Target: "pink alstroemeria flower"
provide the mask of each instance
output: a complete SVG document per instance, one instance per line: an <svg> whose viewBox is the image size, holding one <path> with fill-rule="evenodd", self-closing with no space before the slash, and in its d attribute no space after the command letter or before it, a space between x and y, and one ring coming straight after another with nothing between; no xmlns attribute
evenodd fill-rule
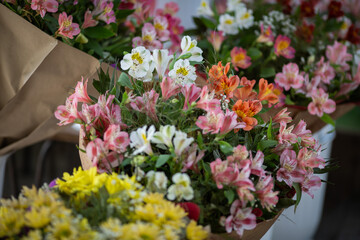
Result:
<svg viewBox="0 0 360 240"><path fill-rule="evenodd" d="M329 62L324 62L324 57L321 57L321 59L316 65L317 68L314 73L316 75L314 76L319 76L322 81L327 84L330 84L330 81L334 79L335 77L335 71L333 67L331 66Z"/></svg>
<svg viewBox="0 0 360 240"><path fill-rule="evenodd" d="M340 66L343 71L347 71L351 68L350 67L347 63L347 61L351 61L352 59L352 55L348 53L347 52L347 46L335 41L334 45L332 46L327 46L326 53L327 58L329 59L330 63L335 64Z"/></svg>
<svg viewBox="0 0 360 240"><path fill-rule="evenodd" d="M315 115L322 117L324 112L328 114L333 113L336 109L336 104L332 99L328 99L328 95L324 90L320 88L315 93L314 91L311 97L312 97L312 101L308 106L308 110L310 114Z"/></svg>
<svg viewBox="0 0 360 240"><path fill-rule="evenodd" d="M200 97L201 88L198 87L194 84L190 84L192 85L186 85L181 88L181 91L184 96L185 96L185 100L183 110L187 110L190 105Z"/></svg>
<svg viewBox="0 0 360 240"><path fill-rule="evenodd" d="M187 170L191 170L197 173L199 173L199 170L197 164L203 157L205 153L205 150L203 150L199 151L198 146L197 144L192 144L190 148L186 151L185 152L186 155L185 155L184 159L182 172L186 172Z"/></svg>
<svg viewBox="0 0 360 240"><path fill-rule="evenodd" d="M261 177L265 175L265 172L263 168L262 168L264 160L264 155L259 149L253 159L252 154L250 154L251 166L251 174L253 174L257 176Z"/></svg>
<svg viewBox="0 0 360 240"><path fill-rule="evenodd" d="M96 26L98 22L94 19L93 20L93 16L90 10L88 8L84 15L84 21L81 27L83 29L87 29L85 28Z"/></svg>
<svg viewBox="0 0 360 240"><path fill-rule="evenodd" d="M229 166L228 162L227 161L223 161L219 158L214 161L210 163L210 166L213 178L217 185L218 189L222 189L224 184L225 185L234 185L238 177L239 173L239 169Z"/></svg>
<svg viewBox="0 0 360 240"><path fill-rule="evenodd" d="M127 147L130 143L129 136L127 132L120 131L120 127L121 126L112 124L107 129L104 134L104 141L107 145L109 149L118 152L122 152L121 153L125 152Z"/></svg>
<svg viewBox="0 0 360 240"><path fill-rule="evenodd" d="M196 107L202 109L206 111L212 111L216 109L220 108L220 102L218 99L214 98L215 94L215 93L213 90L210 94L207 86L204 86L201 91L200 96L200 100L196 103Z"/></svg>
<svg viewBox="0 0 360 240"><path fill-rule="evenodd" d="M293 182L295 182L300 183L304 181L304 177L306 173L304 170L298 168L297 164L297 160L295 151L291 150L285 149L281 155L280 158L280 163L281 167L278 171L276 176L278 181L284 181L288 186L292 187Z"/></svg>
<svg viewBox="0 0 360 240"><path fill-rule="evenodd" d="M199 116L195 124L201 129L203 130L203 134L211 133L212 134L218 134L223 124L224 118L224 114L221 109L217 109L217 110L210 111L209 110L205 116Z"/></svg>
<svg viewBox="0 0 360 240"><path fill-rule="evenodd" d="M54 13L58 11L58 2L55 0L32 0L31 3L31 9L38 12L43 19L46 13L46 12L50 12Z"/></svg>
<svg viewBox="0 0 360 240"><path fill-rule="evenodd" d="M153 120L157 122L158 122L158 120L156 112L156 102L159 96L159 95L153 88L151 91L147 92L144 93L142 97L136 97L134 102L130 103L130 106L135 110L144 113L148 116Z"/></svg>
<svg viewBox="0 0 360 240"><path fill-rule="evenodd" d="M162 16L156 16L154 19L154 25L157 35L158 36L160 41L165 41L169 40L170 32L168 29L168 21L166 17Z"/></svg>
<svg viewBox="0 0 360 240"><path fill-rule="evenodd" d="M252 212L252 208L243 208L241 203L240 200L235 200L232 204L230 209L230 213L231 215L226 218L225 224L225 228L228 233L232 232L234 230L241 238L242 234L243 236L244 230L250 230L255 228L256 226L256 217Z"/></svg>
<svg viewBox="0 0 360 240"><path fill-rule="evenodd" d="M313 190L314 191L320 189L321 185L321 179L317 176L315 176L311 174L309 175L307 175L301 185L302 191L306 193L313 198L314 198Z"/></svg>
<svg viewBox="0 0 360 240"><path fill-rule="evenodd" d="M208 36L207 40L211 43L217 53L220 50L222 43L226 38L223 32L224 31L211 31L210 36Z"/></svg>
<svg viewBox="0 0 360 240"><path fill-rule="evenodd" d="M242 163L241 162L247 159L249 155L249 153L245 146L241 145L239 145L233 148L233 155L227 157L227 160L232 163L235 163L242 167L244 167Z"/></svg>
<svg viewBox="0 0 360 240"><path fill-rule="evenodd" d="M255 193L256 193L258 198L260 199L262 207L267 209L269 212L276 205L278 201L278 197L277 196L279 192L277 191L273 191L274 186L273 179L270 174L265 176L261 177L255 187L256 189Z"/></svg>
<svg viewBox="0 0 360 240"><path fill-rule="evenodd" d="M234 47L231 51L230 56L231 54L231 61L236 71L239 71L239 68L245 69L251 66L251 58L247 55L247 51L245 49L238 47Z"/></svg>
<svg viewBox="0 0 360 240"><path fill-rule="evenodd" d="M82 104L82 111L81 111L83 116L84 122L89 125L90 124L93 122L96 122L98 117L100 116L100 110L101 112L99 105L97 104L90 105L86 104Z"/></svg>
<svg viewBox="0 0 360 240"><path fill-rule="evenodd" d="M226 109L226 112L223 119L223 123L220 129L220 134L226 134L233 130L243 128L247 127L246 126L246 124L242 122L238 122L237 119L238 116L237 115L235 112L231 111L228 109Z"/></svg>
<svg viewBox="0 0 360 240"><path fill-rule="evenodd" d="M165 101L171 97L179 93L181 89L181 86L174 83L176 82L169 77L164 77L161 83L160 83L162 94L162 100Z"/></svg>
<svg viewBox="0 0 360 240"><path fill-rule="evenodd" d="M275 123L278 123L282 122L289 123L293 120L292 119L290 116L290 112L287 111L287 108L284 108L276 114L272 121Z"/></svg>
<svg viewBox="0 0 360 240"><path fill-rule="evenodd" d="M278 36L276 39L274 47L275 49L274 53L278 56L280 55L288 59L291 59L295 57L295 50L294 48L290 46L291 40L287 36L279 35Z"/></svg>
<svg viewBox="0 0 360 240"><path fill-rule="evenodd" d="M89 96L87 92L87 87L88 79L85 80L85 84L84 82L84 78L82 76L82 80L78 82L75 88L75 93L69 96L68 99L70 100L74 100L72 99L77 98L78 102L88 103L92 103L93 102Z"/></svg>
<svg viewBox="0 0 360 240"><path fill-rule="evenodd" d="M299 122L293 130L292 133L296 135L299 138L301 138L301 145L305 147L313 146L315 144L315 140L312 135L312 132L306 128L307 125L305 121L304 120L300 120Z"/></svg>
<svg viewBox="0 0 360 240"><path fill-rule="evenodd" d="M261 33L259 37L257 38L257 42L264 43L272 43L274 40L274 38L271 28L270 24L266 30L264 30L263 22L262 24L261 22Z"/></svg>
<svg viewBox="0 0 360 240"><path fill-rule="evenodd" d="M297 64L295 63L290 63L288 64L283 66L282 72L281 73L277 73L275 77L275 83L282 87L286 90L290 90L290 88L298 89L302 87L304 80L303 76L299 73L299 69Z"/></svg>
<svg viewBox="0 0 360 240"><path fill-rule="evenodd" d="M80 33L80 29L78 24L72 22L73 18L71 15L67 16L66 12L62 12L59 16L58 21L59 25L58 34L68 38L73 39L73 36L77 35Z"/></svg>
<svg viewBox="0 0 360 240"><path fill-rule="evenodd" d="M241 163L243 167L239 173L239 174L235 182L235 186L238 188L236 190L239 198L245 206L248 201L252 201L254 200L254 196L251 191L255 191L255 189L253 183L250 178L251 171L250 167L251 163L250 160L245 160Z"/></svg>
<svg viewBox="0 0 360 240"><path fill-rule="evenodd" d="M57 109L54 114L57 119L61 121L57 124L60 126L65 125L72 123L74 123L74 121L78 119L82 121L83 118L80 112L78 112L77 105L78 105L78 101L76 98L71 101L68 99L67 98L66 103L67 104L58 106Z"/></svg>
<svg viewBox="0 0 360 240"><path fill-rule="evenodd" d="M291 143L296 143L297 141L297 135L292 132L294 128L294 125L289 126L291 127L286 128L286 124L283 120L281 123L280 121L280 126L279 133L277 137L278 140L280 144L284 144L282 143L286 142L293 144Z"/></svg>
<svg viewBox="0 0 360 240"><path fill-rule="evenodd" d="M96 18L103 21L107 24L114 23L116 22L116 18L115 14L113 10L113 2L106 0L93 0L93 3L95 7L92 14L98 17Z"/></svg>
<svg viewBox="0 0 360 240"><path fill-rule="evenodd" d="M311 173L312 171L312 169L315 168L319 168L321 169L325 167L325 160L315 152L306 148L302 148L299 152L297 158L299 167L305 170L306 171L310 170Z"/></svg>
<svg viewBox="0 0 360 240"><path fill-rule="evenodd" d="M151 51L155 49L158 49L162 48L162 45L160 41L156 39L156 31L154 26L150 23L145 23L142 29L142 37L137 37L133 38L132 43L133 43L133 47L142 46L146 47L147 49Z"/></svg>

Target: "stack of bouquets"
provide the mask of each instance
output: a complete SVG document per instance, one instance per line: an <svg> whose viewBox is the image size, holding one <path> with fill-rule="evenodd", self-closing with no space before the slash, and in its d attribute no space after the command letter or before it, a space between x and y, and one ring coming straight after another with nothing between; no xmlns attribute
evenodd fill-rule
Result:
<svg viewBox="0 0 360 240"><path fill-rule="evenodd" d="M144 190L143 186L136 181L135 176L131 178L125 175L111 174L98 174L96 168L84 171L80 169L74 169L73 175L66 173L49 188L47 185L40 189L24 187L18 198L0 199L0 239L113 239L122 239L126 240L139 239L157 240L162 239L179 239L198 240L207 238L208 233L194 221L187 218L186 213L182 208L167 200L159 193L149 193Z"/></svg>
<svg viewBox="0 0 360 240"><path fill-rule="evenodd" d="M173 2L166 4L164 8L155 10L155 0L149 0L121 1L119 0L94 0L90 1L80 0L73 1L41 0L1 0L7 7L27 20L45 32L61 40L66 43L92 55L99 59L107 59L113 61L119 58L123 58L123 51L130 51L133 45L137 46L138 44L150 47L161 48L164 43L170 43L172 49L179 49L180 39L178 35L184 31L180 19L175 16L179 8L177 4Z"/></svg>
<svg viewBox="0 0 360 240"><path fill-rule="evenodd" d="M255 81L229 74L230 62L224 65L220 62L209 69L206 75L206 81L199 84L197 78L196 67L200 68L203 61L202 51L190 37L184 36L181 42L181 53L169 54L168 50L156 49L151 52L143 47L136 47L121 60L120 65L123 71L118 79L102 71L99 80L93 81L100 94L97 99L87 95L87 80L79 82L74 93L67 100L65 105L60 105L54 115L60 120L59 126L75 122L81 124L80 151L86 152L87 160L101 172L113 172L124 173L134 176L145 185L148 191L162 193L167 199L179 203L189 211L189 216L205 226L210 224L212 233L230 232L234 231L241 237L245 230L254 229L259 222L273 218L284 208L299 203L303 191L313 197L312 191L320 187L321 179L313 173L324 172L325 162L320 156L320 147L302 120L295 125L285 107L267 123L259 115L267 110L269 105L278 104L278 96L274 93L276 89L264 79L259 79L259 90L254 89ZM296 192L296 200L292 200Z"/></svg>
<svg viewBox="0 0 360 240"><path fill-rule="evenodd" d="M343 1L312 1L308 0L296 1L268 1L264 0L242 1L233 0L223 1L214 1L202 0L198 10L199 17L194 18L197 28L186 33L197 35L200 39L199 43L210 62L214 63L219 60L231 62L235 70L251 79L256 79L263 77L276 84L277 91L282 105L294 106L307 111L312 115L320 117L328 123L334 123L328 115L336 110L336 104L358 101L360 94L359 55L360 32L357 16L360 12L360 5L349 0Z"/></svg>

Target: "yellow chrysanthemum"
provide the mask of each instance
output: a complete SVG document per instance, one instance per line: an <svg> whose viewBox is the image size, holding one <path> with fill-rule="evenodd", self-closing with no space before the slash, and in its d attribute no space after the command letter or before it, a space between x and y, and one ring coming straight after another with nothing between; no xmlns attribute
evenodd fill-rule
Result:
<svg viewBox="0 0 360 240"><path fill-rule="evenodd" d="M23 211L19 211L14 209L4 207L0 207L0 237L9 236L13 236L19 233L24 224L23 215Z"/></svg>
<svg viewBox="0 0 360 240"><path fill-rule="evenodd" d="M47 225L51 220L51 212L49 208L45 207L40 207L42 208L31 208L31 210L26 212L24 217L25 219L25 224L30 227L35 228L41 228Z"/></svg>
<svg viewBox="0 0 360 240"><path fill-rule="evenodd" d="M77 230L75 226L74 227L71 221L53 221L51 225L47 230L48 234L47 239L51 240L55 240L76 239L77 234Z"/></svg>
<svg viewBox="0 0 360 240"><path fill-rule="evenodd" d="M122 228L121 223L119 219L111 218L101 224L100 227L100 228L102 232L107 238L114 239L121 239L122 235Z"/></svg>
<svg viewBox="0 0 360 240"><path fill-rule="evenodd" d="M195 221L191 220L191 221L188 225L186 229L186 235L188 240L202 240L207 239L208 235L208 232L203 229L202 227L197 225Z"/></svg>
<svg viewBox="0 0 360 240"><path fill-rule="evenodd" d="M123 230L122 228L123 234L122 239L127 240L156 240L160 239L160 228L157 226L152 224L142 223L131 223L123 226Z"/></svg>
<svg viewBox="0 0 360 240"><path fill-rule="evenodd" d="M163 233L166 240L179 240L180 238L179 236L181 231L180 230L179 228L175 228L171 226L164 225L163 228Z"/></svg>
<svg viewBox="0 0 360 240"><path fill-rule="evenodd" d="M28 232L27 236L22 237L21 240L41 240L43 239L42 234L40 230L36 229L37 230L32 230Z"/></svg>

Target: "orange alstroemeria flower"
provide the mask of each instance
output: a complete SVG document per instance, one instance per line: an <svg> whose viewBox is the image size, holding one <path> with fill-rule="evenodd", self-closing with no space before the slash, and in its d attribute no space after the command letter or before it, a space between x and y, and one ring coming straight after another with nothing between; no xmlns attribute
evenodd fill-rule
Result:
<svg viewBox="0 0 360 240"><path fill-rule="evenodd" d="M272 83L268 84L268 81L262 78L261 78L259 82L259 90L258 99L261 101L268 101L269 105L272 105L278 103L279 99L277 94L274 93L274 86Z"/></svg>
<svg viewBox="0 0 360 240"><path fill-rule="evenodd" d="M235 104L232 109L238 116L238 120L240 120L246 124L246 128L242 128L246 131L249 131L258 124L258 122L256 118L254 118L255 115L260 112L262 108L262 103L258 100L249 100L245 101L241 100L238 100Z"/></svg>
<svg viewBox="0 0 360 240"><path fill-rule="evenodd" d="M227 63L225 67L223 66L222 65L221 60L217 65L213 65L211 69L209 71L209 75L210 81L215 81L220 79L224 76L226 76L230 68L230 63Z"/></svg>
<svg viewBox="0 0 360 240"><path fill-rule="evenodd" d="M234 95L237 100L252 100L256 99L256 92L253 92L253 88L256 82L256 80L249 80L245 77L242 77L240 81L240 84L241 88L239 88L234 91Z"/></svg>
<svg viewBox="0 0 360 240"><path fill-rule="evenodd" d="M215 93L219 96L222 94L227 96L228 98L232 98L233 94L233 92L238 86L240 81L238 76L231 76L230 78L226 77L230 67L230 63L227 63L225 67L224 66L223 67L221 62L219 62L218 65L213 65L209 72L209 80L211 85L210 88L211 90L215 90Z"/></svg>

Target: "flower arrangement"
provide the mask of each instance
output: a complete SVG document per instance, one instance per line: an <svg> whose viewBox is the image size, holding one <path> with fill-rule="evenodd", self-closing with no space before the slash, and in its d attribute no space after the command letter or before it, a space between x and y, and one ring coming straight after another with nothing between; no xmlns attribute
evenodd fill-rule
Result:
<svg viewBox="0 0 360 240"><path fill-rule="evenodd" d="M78 170L74 169L73 176L65 172L62 179L57 179L55 184L52 188L46 187L40 189L24 187L18 198L0 199L0 238L29 239L151 239L177 239L200 240L207 238L208 233L194 221L187 218L186 213L181 207L164 199L162 195L157 193L149 193L132 177L115 174L97 174L96 167L85 171L80 168Z"/></svg>
<svg viewBox="0 0 360 240"><path fill-rule="evenodd" d="M99 80L95 80L93 85L101 95L97 98L89 96L86 89L88 80L79 82L74 93L66 100L66 104L59 106L54 115L60 120L59 126L75 122L81 124L80 151L85 152L89 162L96 167L98 172L112 172L125 173L136 177L149 191L163 194L167 199L185 206L192 218L205 226L210 224L212 233L235 232L241 237L245 230L254 229L258 222L273 218L284 208L299 203L303 191L313 197L312 191L320 187L321 180L315 173L326 172L325 161L319 156L321 147L312 136L304 121L294 124L285 107L275 116L266 123L260 115L268 110L267 106L279 104L276 86L264 79L259 79L259 89L254 88L255 81L229 73L230 63L213 65L202 77L207 80L199 83L198 74L203 62L202 51L197 45L197 41L185 36L181 41L181 52L170 55L167 49L155 49L151 51L139 45L124 56L119 65L124 70L119 77L100 71ZM292 199L296 193L296 200Z"/></svg>
<svg viewBox="0 0 360 240"><path fill-rule="evenodd" d="M198 10L199 17L194 17L197 30L189 30L185 33L198 36L200 45L204 51L205 58L212 63L230 61L235 71L251 79L267 78L271 82L279 89L280 105L307 110L309 114L317 116L327 123L335 124L329 115L336 110L336 104L351 102L357 102L359 98L359 74L358 47L360 42L358 24L355 12L360 10L357 5L348 1L260 1L214 1L202 0ZM352 10L350 6L355 6Z"/></svg>
<svg viewBox="0 0 360 240"><path fill-rule="evenodd" d="M108 59L110 62L123 57L123 52L131 50L132 46L143 45L150 47L162 48L162 45L167 42L171 42L171 46L174 50L179 48L180 38L178 35L182 33L184 29L181 25L181 20L175 16L179 8L177 4L172 2L165 5L164 9L158 9L155 11L155 0L127 1L98 0L88 1L81 0L71 1L41 0L24 1L7 0L1 1L10 9L27 20L32 23L45 32L66 43L100 59Z"/></svg>

